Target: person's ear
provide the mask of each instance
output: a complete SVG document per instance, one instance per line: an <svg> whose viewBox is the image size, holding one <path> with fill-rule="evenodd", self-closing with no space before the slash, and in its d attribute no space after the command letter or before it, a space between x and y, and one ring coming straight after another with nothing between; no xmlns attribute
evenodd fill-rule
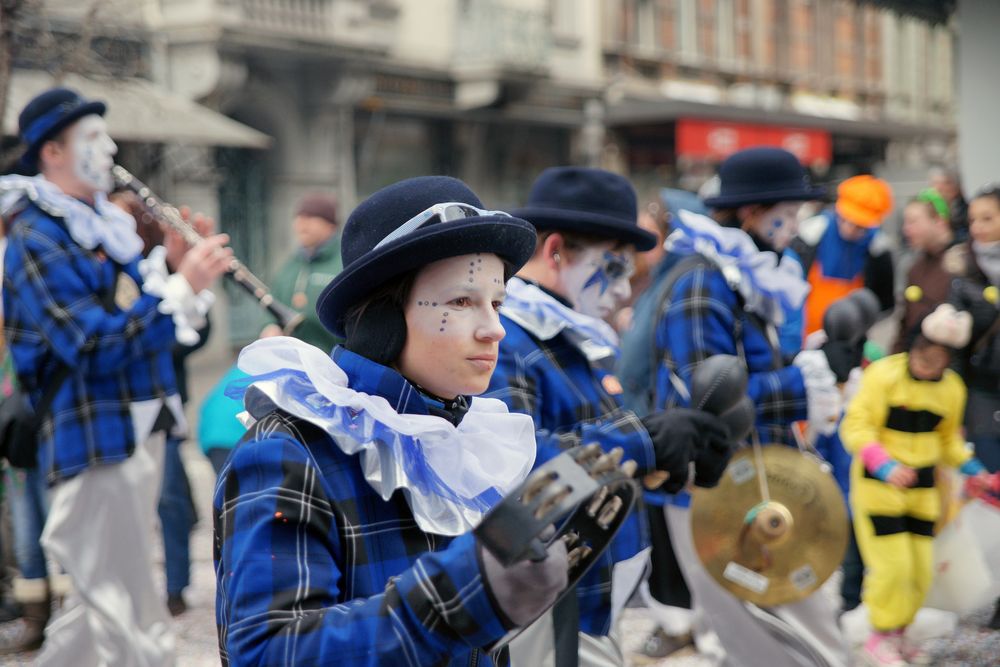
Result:
<svg viewBox="0 0 1000 667"><path fill-rule="evenodd" d="M55 166L61 164L66 158L68 151L67 147L64 142L55 140L45 141L39 152L39 163Z"/></svg>
<svg viewBox="0 0 1000 667"><path fill-rule="evenodd" d="M565 244L563 237L557 232L547 236L543 242L541 255L547 269L551 271L558 272L566 261Z"/></svg>

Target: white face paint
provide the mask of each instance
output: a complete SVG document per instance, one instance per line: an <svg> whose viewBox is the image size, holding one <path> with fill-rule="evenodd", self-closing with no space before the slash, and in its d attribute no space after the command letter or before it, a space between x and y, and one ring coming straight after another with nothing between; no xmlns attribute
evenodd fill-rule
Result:
<svg viewBox="0 0 1000 667"><path fill-rule="evenodd" d="M803 202L782 202L774 205L762 213L757 226L757 232L761 238L769 243L778 251L784 250L795 236L798 228L798 212Z"/></svg>
<svg viewBox="0 0 1000 667"><path fill-rule="evenodd" d="M603 319L615 312L631 295L631 286L629 280L635 270L634 261L635 251L630 247L626 250L613 251L614 242L610 241L597 245L593 245L573 252L573 260L564 266L560 272L560 290L573 305L575 310L586 315Z"/></svg>
<svg viewBox="0 0 1000 667"><path fill-rule="evenodd" d="M114 156L117 152L117 146L108 134L106 122L103 117L96 115L89 115L83 117L73 125L69 140L72 152L74 174L85 186L94 190L107 193L113 189L113 179L110 171L114 163Z"/></svg>

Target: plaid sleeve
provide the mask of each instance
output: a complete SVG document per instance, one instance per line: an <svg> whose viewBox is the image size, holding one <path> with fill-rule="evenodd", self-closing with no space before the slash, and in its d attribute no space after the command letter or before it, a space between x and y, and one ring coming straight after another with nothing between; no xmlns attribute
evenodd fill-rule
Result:
<svg viewBox="0 0 1000 667"><path fill-rule="evenodd" d="M672 379L672 372L689 388L693 371L700 362L715 354L738 355L734 331L736 327L737 298L719 271L709 267L695 267L676 282L666 309L657 323L656 339L661 355L658 371L656 406L662 410L671 398L678 398ZM748 394L756 405L758 424L786 424L806 418L805 388L800 370L792 365L781 369L749 373ZM744 343L750 334L750 327L744 327L741 323ZM758 333L762 347L769 347L765 338ZM687 400L676 400L685 405ZM746 349L748 358L752 350ZM769 357L770 348L764 354Z"/></svg>
<svg viewBox="0 0 1000 667"><path fill-rule="evenodd" d="M547 362L543 355L537 355L539 362L529 362L523 354L501 351L491 382L488 396L502 400L511 411L530 415L535 422L537 452L535 466L541 465L567 449L583 444L598 443L608 452L615 447L623 447L625 460L635 460L641 473L655 470L655 457L651 440L639 417L629 410L619 409L607 413L598 418L578 422L564 429L546 429L542 419L544 398L538 390L538 378L546 370L539 365ZM561 372L553 366L550 372Z"/></svg>
<svg viewBox="0 0 1000 667"><path fill-rule="evenodd" d="M493 643L506 632L492 605L476 558L474 538L468 534L454 539L445 550L420 556L412 567L386 582L384 593L367 598L348 599L353 575L344 569L366 565L340 538L336 506L314 460L300 443L283 434L244 443L235 450L215 490L215 540L218 587L216 608L221 652L225 665L433 665L448 663L450 657ZM391 530L391 526L377 525L369 530Z"/></svg>
<svg viewBox="0 0 1000 667"><path fill-rule="evenodd" d="M158 313L159 299L143 293L128 311L109 314L103 307L98 296L73 268L74 260L63 246L32 226L17 225L6 254L7 266L5 288L11 291L10 297L18 302L26 325L41 334L50 350L65 364L85 372L92 369L105 373L125 368L132 361L170 346L174 339L174 328L171 316Z"/></svg>

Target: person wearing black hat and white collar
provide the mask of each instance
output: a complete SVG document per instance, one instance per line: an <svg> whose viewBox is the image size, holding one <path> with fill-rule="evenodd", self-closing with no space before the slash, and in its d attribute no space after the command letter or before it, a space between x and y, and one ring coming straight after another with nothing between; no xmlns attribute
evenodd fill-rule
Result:
<svg viewBox="0 0 1000 667"><path fill-rule="evenodd" d="M660 412L641 419L621 406L621 387L612 370L619 351L617 334L604 320L629 298L635 250L649 250L655 242L655 236L639 227L635 191L625 178L601 169L558 167L545 170L534 183L526 206L511 212L531 222L539 234L535 254L508 284L508 298L500 312L506 335L488 395L500 398L514 411L531 415L537 430L538 465L574 445L596 442L606 449L621 447L642 473L669 472L668 487L677 490L687 482L690 462L695 462L695 484L715 485L731 452L725 427L713 416L695 409ZM623 665L625 660L612 634L617 615L647 569L649 545L643 512L633 512L610 548L577 587L577 593L511 645L514 665Z"/></svg>
<svg viewBox="0 0 1000 667"><path fill-rule="evenodd" d="M748 392L756 407L756 433L761 443L792 443L792 423L807 420L818 432L831 433L836 427L841 405L834 375L822 350L801 351L790 365L781 358L777 330L787 312L800 308L809 290L798 263L780 255L795 234L800 203L823 195L823 191L810 185L807 173L792 153L776 148L753 148L731 155L720 167L720 192L704 201L715 219L680 210L666 244L670 259L676 263L657 286L659 298L645 305L656 312L651 341L659 360L656 376L650 379L653 405L660 409L689 404L692 373L702 361L716 354L736 355L745 361L749 378ZM690 534L689 496L679 493L666 507L666 518L674 548L692 596L696 617L706 622L695 630L699 647L714 629L726 653L717 657L720 664L789 667L839 666L848 664L833 606L820 592L798 603L765 610L756 609L725 591L707 573L695 554Z"/></svg>
<svg viewBox="0 0 1000 667"><path fill-rule="evenodd" d="M214 500L215 553L219 639L223 664L393 665L493 665L489 648L509 630L533 621L566 588L569 557L562 539L550 544L546 559L503 567L470 534L489 508L526 478L536 454L531 418L509 412L500 401L469 397L486 390L504 333L498 314L508 276L530 258L536 239L530 224L502 212L483 210L481 201L460 181L440 175L405 180L380 190L359 205L347 221L342 236L344 270L324 289L316 305L320 322L346 342L329 353L289 337L264 338L242 351L238 366L249 375L243 397L251 429L221 470Z"/></svg>
<svg viewBox="0 0 1000 667"><path fill-rule="evenodd" d="M107 201L116 146L107 132L104 102L86 100L70 89L54 88L33 98L19 115L20 137L27 147L18 164L21 175L0 178L0 210L9 228L3 291L6 334L20 384L39 414L37 465L51 486L49 510L41 540L46 552L69 576L74 590L62 612L49 625L38 665L173 665L173 641L164 604L152 575L151 535L158 492L165 430L184 425L171 362L171 347L191 339L211 302L210 283L225 271L231 256L224 234L205 239L192 249L179 245L169 258L177 272L168 277L162 247L155 260L139 262L143 244L135 230L135 220Z"/></svg>

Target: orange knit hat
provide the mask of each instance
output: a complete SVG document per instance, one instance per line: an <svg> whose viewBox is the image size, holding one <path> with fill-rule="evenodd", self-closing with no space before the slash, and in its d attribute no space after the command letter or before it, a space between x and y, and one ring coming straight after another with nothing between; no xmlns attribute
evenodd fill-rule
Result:
<svg viewBox="0 0 1000 667"><path fill-rule="evenodd" d="M879 226L892 209L893 205L893 198L891 188L886 182L871 175L858 175L843 181L838 188L838 196L836 204L836 211L844 219L856 225L867 228L873 228Z"/></svg>

